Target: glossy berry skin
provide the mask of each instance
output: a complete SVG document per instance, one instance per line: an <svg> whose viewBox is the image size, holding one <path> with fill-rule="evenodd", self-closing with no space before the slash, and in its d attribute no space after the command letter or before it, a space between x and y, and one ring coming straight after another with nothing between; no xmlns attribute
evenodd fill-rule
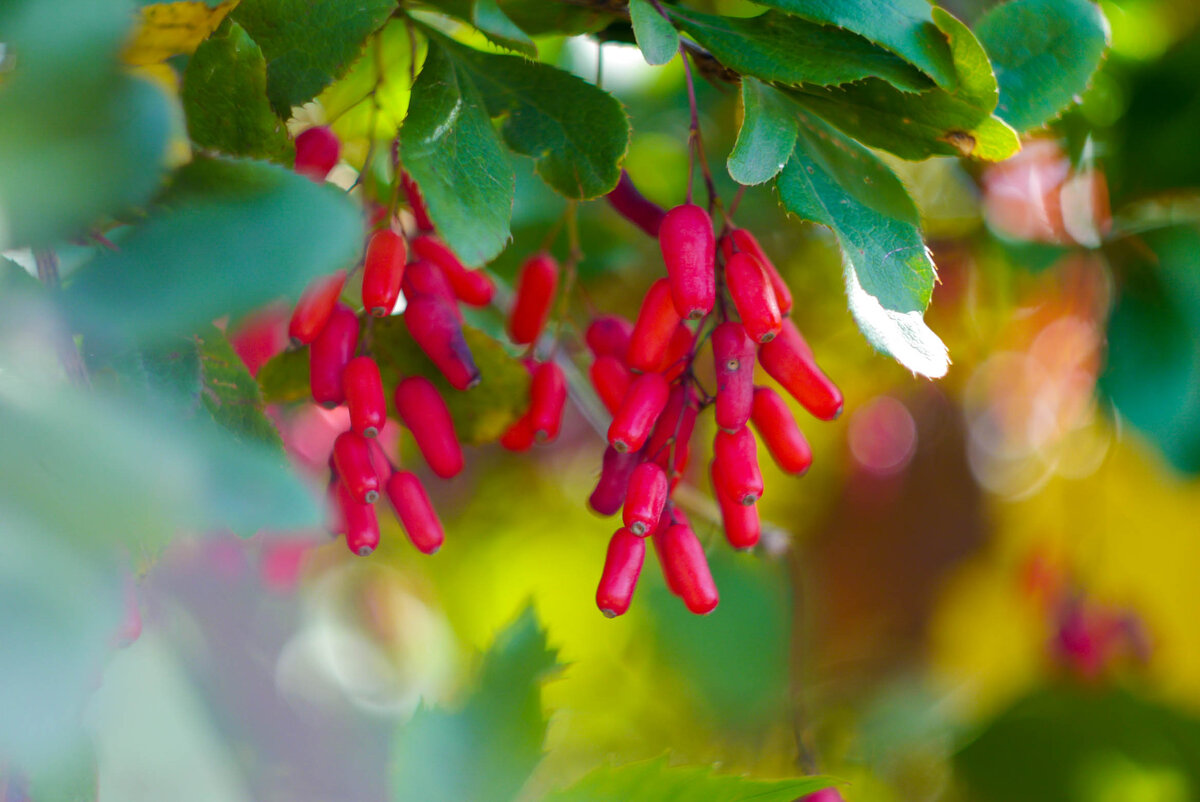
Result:
<svg viewBox="0 0 1200 802"><path fill-rule="evenodd" d="M627 355L634 324L619 315L601 315L592 320L585 333L586 344L596 358L610 354L624 362Z"/></svg>
<svg viewBox="0 0 1200 802"><path fill-rule="evenodd" d="M670 282L666 279L659 279L651 285L644 298L631 337L626 362L631 369L638 372L651 372L658 369L666 355L670 341L681 319L676 310L672 300Z"/></svg>
<svg viewBox="0 0 1200 802"><path fill-rule="evenodd" d="M761 533L761 525L756 504L744 505L729 497L721 490L723 483L719 477L717 463L713 462L710 467L711 476L714 489L714 496L719 506L726 538L732 547L739 550L750 550L759 540Z"/></svg>
<svg viewBox="0 0 1200 802"><path fill-rule="evenodd" d="M613 618L625 613L629 608L645 558L645 541L625 528L621 528L610 538L603 570L596 596L597 606L606 617Z"/></svg>
<svg viewBox="0 0 1200 802"><path fill-rule="evenodd" d="M842 795L835 788L827 788L806 796L800 802L844 802Z"/></svg>
<svg viewBox="0 0 1200 802"><path fill-rule="evenodd" d="M595 359L589 369L589 374L594 388L609 413L616 415L634 377L618 357L605 353Z"/></svg>
<svg viewBox="0 0 1200 802"><path fill-rule="evenodd" d="M746 252L755 258L766 270L781 314L787 317L793 306L793 296L777 269L761 247L757 240L747 229L735 229L721 241L722 252L727 261L736 250Z"/></svg>
<svg viewBox="0 0 1200 802"><path fill-rule="evenodd" d="M528 416L536 439L540 442L554 441L558 437L567 397L567 382L562 370L554 361L547 361L534 366L530 389L531 401Z"/></svg>
<svg viewBox="0 0 1200 802"><path fill-rule="evenodd" d="M677 325L669 341L668 346L659 370L670 383L677 378L686 370L695 336L689 327L682 322Z"/></svg>
<svg viewBox="0 0 1200 802"><path fill-rule="evenodd" d="M774 339L780 332L783 320L766 272L760 263L746 252L735 253L726 263L725 270L726 281L732 299L747 333L754 342L762 344Z"/></svg>
<svg viewBox="0 0 1200 802"><path fill-rule="evenodd" d="M501 446L507 450L515 452L524 452L533 446L535 441L535 432L528 413L526 413L511 425L498 440Z"/></svg>
<svg viewBox="0 0 1200 802"><path fill-rule="evenodd" d="M368 556L376 549L380 541L380 532L376 513L372 504L360 503L353 498L343 483L339 481L334 486L334 496L340 519L340 529L344 532L347 545L351 552L359 556Z"/></svg>
<svg viewBox="0 0 1200 802"><path fill-rule="evenodd" d="M308 129L297 136L295 140L295 157L294 168L296 172L307 177L316 182L324 182L328 174L338 162L340 151L340 143L329 127L319 126Z"/></svg>
<svg viewBox="0 0 1200 802"><path fill-rule="evenodd" d="M332 407L344 402L343 371L353 355L358 343L359 325L357 315L347 306L337 303L320 335L310 346L310 388L315 402L327 407Z"/></svg>
<svg viewBox="0 0 1200 802"><path fill-rule="evenodd" d="M435 297L444 302L448 309L452 310L457 320L462 321L462 316L458 306L458 299L443 271L427 260L419 259L410 263L406 268L402 285L406 296L425 295Z"/></svg>
<svg viewBox="0 0 1200 802"><path fill-rule="evenodd" d="M379 497L380 482L371 459L369 441L350 430L339 435L334 441L333 460L340 480L355 501L362 504L373 504Z"/></svg>
<svg viewBox="0 0 1200 802"><path fill-rule="evenodd" d="M413 252L419 257L438 267L442 272L457 299L471 306L483 307L491 303L495 288L494 283L483 271L467 269L447 245L433 235L420 235L413 240L412 245Z"/></svg>
<svg viewBox="0 0 1200 802"><path fill-rule="evenodd" d="M434 554L442 547L445 538L443 527L428 497L424 487L417 476L410 472L401 470L393 473L386 483L386 493L409 539L418 550L426 554Z"/></svg>
<svg viewBox="0 0 1200 802"><path fill-rule="evenodd" d="M360 356L349 361L344 369L342 378L344 393L350 417L351 430L363 438L375 438L386 422L387 416L386 398L378 365L372 357Z"/></svg>
<svg viewBox="0 0 1200 802"><path fill-rule="evenodd" d="M620 510L625 500L629 483L633 472L641 460L636 452L622 453L611 447L607 447L603 456L601 472L596 487L589 498L589 506L600 515L609 516Z"/></svg>
<svg viewBox="0 0 1200 802"><path fill-rule="evenodd" d="M719 428L728 432L743 428L750 417L752 408L754 367L757 347L740 323L726 322L717 326L712 333L712 345L717 385L715 408L715 419Z"/></svg>
<svg viewBox="0 0 1200 802"><path fill-rule="evenodd" d="M608 431L608 442L617 450L622 452L637 451L644 445L669 398L670 390L668 383L662 375L655 373L645 373L634 379L627 394Z"/></svg>
<svg viewBox="0 0 1200 802"><path fill-rule="evenodd" d="M712 310L716 299L715 268L716 245L711 218L702 207L692 204L684 204L671 209L663 219L659 232L659 243L668 274L673 302L679 317L689 320L699 319Z"/></svg>
<svg viewBox="0 0 1200 802"><path fill-rule="evenodd" d="M417 184L407 172L401 172L401 183L410 208L413 213L418 229L423 232L432 232L434 227L428 215L427 210Z"/></svg>
<svg viewBox="0 0 1200 802"><path fill-rule="evenodd" d="M293 312L289 322L289 338L294 346L312 344L324 328L337 302L346 278L346 270L340 270L333 274L315 279L304 291Z"/></svg>
<svg viewBox="0 0 1200 802"><path fill-rule="evenodd" d="M668 497L668 481L663 469L653 462L642 462L633 472L628 487L623 512L623 523L634 535L643 536L649 534L660 518Z"/></svg>
<svg viewBox="0 0 1200 802"><path fill-rule="evenodd" d="M430 467L439 477L450 478L458 474L464 468L464 458L448 408L435 387L428 379L417 375L403 379L398 385L395 392L395 404L400 421L411 431L419 449Z"/></svg>
<svg viewBox="0 0 1200 802"><path fill-rule="evenodd" d="M626 171L622 170L617 186L605 197L617 212L652 237L658 238L665 212L661 207L644 197L637 189Z"/></svg>
<svg viewBox="0 0 1200 802"><path fill-rule="evenodd" d="M548 319L558 283L559 267L557 262L549 253L543 252L534 255L525 262L520 271L515 291L515 299L509 318L508 331L513 342L522 345L533 343L541 333Z"/></svg>
<svg viewBox="0 0 1200 802"><path fill-rule="evenodd" d="M664 574L670 587L680 596L689 610L696 614L706 614L712 611L720 601L702 546L690 526L685 523L675 523L654 534Z"/></svg>
<svg viewBox="0 0 1200 802"><path fill-rule="evenodd" d="M833 420L840 415L843 405L843 398L841 392L816 364L811 350L796 327L790 319L785 321L779 337L761 347L758 354L759 362L768 374L782 385L784 389L812 414L820 420Z"/></svg>
<svg viewBox="0 0 1200 802"><path fill-rule="evenodd" d="M382 317L391 314L399 298L407 254L405 242L401 236L388 229L377 231L371 238L365 254L362 282L362 296L364 307L371 316Z"/></svg>
<svg viewBox="0 0 1200 802"><path fill-rule="evenodd" d="M763 492L763 481L757 459L757 445L754 437L748 428L744 427L733 434L718 430L714 440L714 460L717 466L716 476L721 482L721 491L729 498L740 504L747 505L752 504L760 498Z"/></svg>
<svg viewBox="0 0 1200 802"><path fill-rule="evenodd" d="M809 445L782 397L769 387L759 387L754 389L752 422L760 437L780 469L789 474L802 475L811 467L813 455Z"/></svg>
<svg viewBox="0 0 1200 802"><path fill-rule="evenodd" d="M693 392L690 385L678 384L672 388L668 401L645 447L646 458L655 462L665 471L674 472L680 471L686 460L685 448L691 437L698 413ZM674 453L674 467L670 463L671 453Z"/></svg>
<svg viewBox="0 0 1200 802"><path fill-rule="evenodd" d="M440 298L430 295L414 294L408 301L404 314L404 320L407 328L416 343L439 369L453 388L460 390L466 390L480 383L481 377L454 311Z"/></svg>

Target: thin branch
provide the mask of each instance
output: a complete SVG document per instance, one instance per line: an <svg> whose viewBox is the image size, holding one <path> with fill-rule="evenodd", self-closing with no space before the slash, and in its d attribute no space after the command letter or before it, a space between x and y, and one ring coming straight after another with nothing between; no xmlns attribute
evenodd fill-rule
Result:
<svg viewBox="0 0 1200 802"><path fill-rule="evenodd" d="M81 387L90 387L90 377L74 339L69 331L62 331L55 338L55 347L61 364L69 380L74 384ZM60 288L59 263L56 253L52 250L37 250L34 254L39 279L48 290L55 293Z"/></svg>

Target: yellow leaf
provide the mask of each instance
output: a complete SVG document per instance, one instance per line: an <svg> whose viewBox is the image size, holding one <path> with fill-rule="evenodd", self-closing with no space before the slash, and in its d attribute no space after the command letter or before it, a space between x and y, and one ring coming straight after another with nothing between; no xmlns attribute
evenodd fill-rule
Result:
<svg viewBox="0 0 1200 802"><path fill-rule="evenodd" d="M143 7L141 11L142 19L134 37L123 53L123 60L130 65L146 65L159 63L172 56L192 52L214 31L228 13L238 4L239 0L226 0L213 8L201 0L185 0L181 2L157 3Z"/></svg>

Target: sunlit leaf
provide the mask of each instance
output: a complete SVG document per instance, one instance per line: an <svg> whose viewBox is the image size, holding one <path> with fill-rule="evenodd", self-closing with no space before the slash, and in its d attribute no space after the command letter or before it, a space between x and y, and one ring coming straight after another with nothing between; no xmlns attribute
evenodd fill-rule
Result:
<svg viewBox="0 0 1200 802"><path fill-rule="evenodd" d="M156 64L176 55L192 53L220 24L232 9L238 5L238 0L178 0L174 2L151 3L143 5L140 10L141 18L135 36L122 53L122 57L128 64L139 65Z"/></svg>
<svg viewBox="0 0 1200 802"><path fill-rule="evenodd" d="M625 802L659 802L667 799L677 802L788 802L833 785L835 781L822 777L770 781L717 774L708 767L670 766L665 758L594 770L573 786L546 796L543 802L611 802L616 799Z"/></svg>

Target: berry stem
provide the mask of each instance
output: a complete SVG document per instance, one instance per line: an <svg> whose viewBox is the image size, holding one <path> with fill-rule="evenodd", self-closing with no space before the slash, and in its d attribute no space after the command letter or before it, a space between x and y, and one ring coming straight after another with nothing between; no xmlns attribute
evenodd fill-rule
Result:
<svg viewBox="0 0 1200 802"><path fill-rule="evenodd" d="M54 338L60 362L69 380L77 386L87 387L91 384L88 372L74 339L68 331L60 331ZM56 253L52 250L35 250L34 255L39 281L52 292L56 292L60 289L59 261Z"/></svg>

